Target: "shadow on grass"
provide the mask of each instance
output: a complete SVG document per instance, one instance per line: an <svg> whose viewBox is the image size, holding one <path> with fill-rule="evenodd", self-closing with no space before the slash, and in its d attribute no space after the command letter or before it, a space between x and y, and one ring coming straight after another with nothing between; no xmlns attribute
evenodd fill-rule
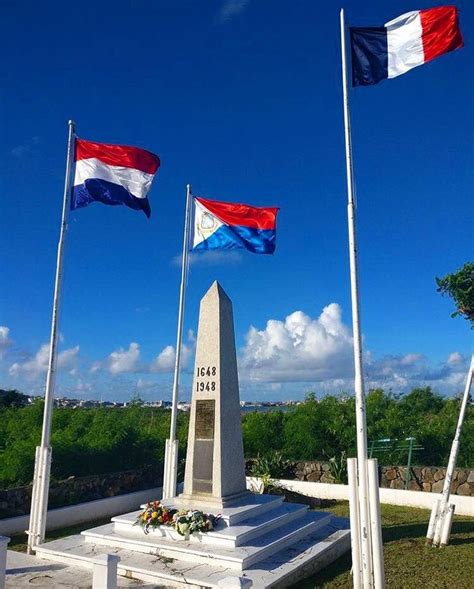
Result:
<svg viewBox="0 0 474 589"><path fill-rule="evenodd" d="M331 583L330 587L352 587L352 581L350 573L352 564L350 551L308 579L301 581L297 584L298 589L320 589ZM424 540L427 530L427 522L421 522L412 524L396 524L383 528L383 540L385 545L391 542L395 542L403 540ZM450 545L462 545L474 543L474 520L470 520L453 522ZM457 534L472 535L466 538L460 537L456 537Z"/></svg>
<svg viewBox="0 0 474 589"><path fill-rule="evenodd" d="M427 523L418 523L416 524L412 524L394 525L383 528L383 539L384 543L406 539L414 539L426 537L427 529ZM459 521L453 523L451 534L474 534L474 521ZM458 544L471 543L474 539L474 538L465 539L461 538L453 538L450 544Z"/></svg>

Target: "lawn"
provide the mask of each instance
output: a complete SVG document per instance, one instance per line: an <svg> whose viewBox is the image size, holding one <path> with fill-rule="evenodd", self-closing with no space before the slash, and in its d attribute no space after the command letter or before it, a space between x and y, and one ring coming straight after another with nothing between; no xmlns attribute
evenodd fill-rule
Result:
<svg viewBox="0 0 474 589"><path fill-rule="evenodd" d="M474 518L463 516L455 516L449 546L442 548L425 547L425 538L430 511L422 509L385 505L381 505L383 529L385 569L387 589L472 589L474 585ZM332 589L351 588L353 583L350 575L351 561L349 552L318 574L296 585L294 589ZM89 528L106 523L110 520L98 521L53 531L47 534L47 541L68 535L80 533L85 527ZM349 517L348 502L338 502L326 510L340 516ZM25 535L12 538L9 548L15 550L26 551Z"/></svg>
<svg viewBox="0 0 474 589"><path fill-rule="evenodd" d="M455 516L452 529L450 545L442 548L435 548L424 545L430 511L422 509L385 505L381 505L383 532L385 572L387 589L472 589L474 585L474 518L463 516ZM348 553L316 575L297 584L298 589L336 589L353 587L350 573L351 563L350 553ZM349 517L348 502L339 502L326 510L340 516Z"/></svg>

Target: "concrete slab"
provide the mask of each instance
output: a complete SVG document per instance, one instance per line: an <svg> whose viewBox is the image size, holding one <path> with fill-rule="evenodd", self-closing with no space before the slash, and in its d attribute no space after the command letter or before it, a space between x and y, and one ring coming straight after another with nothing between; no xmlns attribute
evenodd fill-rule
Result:
<svg viewBox="0 0 474 589"><path fill-rule="evenodd" d="M329 524L280 551L252 565L239 575L252 580L252 589L282 589L288 587L298 587L298 581L316 572L340 556L350 548L350 533L347 520L333 517ZM217 566L214 562L202 563L195 563L164 557L154 554L147 554L124 548L114 548L113 553L121 557L118 567L119 575L139 579L152 584L144 587L173 587L186 589L221 588L220 581L236 573L227 567ZM44 557L52 559L56 562L69 563L74 567L90 567L91 559L103 553L111 552L110 547L85 541L83 536L77 535L43 545L48 548L44 551Z"/></svg>
<svg viewBox="0 0 474 589"><path fill-rule="evenodd" d="M27 554L9 550L7 554L6 589L13 589L27 587L39 587L61 589L88 589L92 587L92 570L49 561ZM157 585L151 585L136 579L127 579L123 577L118 577L118 587L122 588L129 587L138 587L150 589L160 587Z"/></svg>

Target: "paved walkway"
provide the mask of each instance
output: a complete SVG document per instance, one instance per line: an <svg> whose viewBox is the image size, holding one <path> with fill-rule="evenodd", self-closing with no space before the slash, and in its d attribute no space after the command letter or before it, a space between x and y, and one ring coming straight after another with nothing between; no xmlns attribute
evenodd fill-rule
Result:
<svg viewBox="0 0 474 589"><path fill-rule="evenodd" d="M92 571L82 568L69 566L45 560L19 552L9 550L7 552L6 589L13 589L27 587L44 587L59 589L90 589L92 585ZM118 577L118 587L122 588L129 587L139 587L145 589L158 589L158 586L147 584L137 580L129 580L123 577Z"/></svg>

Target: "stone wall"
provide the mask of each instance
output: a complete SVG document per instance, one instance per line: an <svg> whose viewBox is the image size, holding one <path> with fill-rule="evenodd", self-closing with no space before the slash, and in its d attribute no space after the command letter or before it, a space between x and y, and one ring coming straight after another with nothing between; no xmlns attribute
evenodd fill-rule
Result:
<svg viewBox="0 0 474 589"><path fill-rule="evenodd" d="M109 473L84 477L70 477L65 480L51 482L48 508L53 508L110 497L154 487L161 486L162 482L162 468L153 467L149 466L137 469L115 473ZM0 518L11 517L28 514L30 509L32 485L29 486L0 490Z"/></svg>
<svg viewBox="0 0 474 589"><path fill-rule="evenodd" d="M438 493L442 491L447 468L437 467L431 467L415 466L410 468L410 476L408 486L409 490L432 492ZM299 480L328 483L334 482L328 462L306 461L293 463L292 470L294 477ZM406 467L396 466L380 466L379 470L380 474L380 486L395 489L404 489L407 471ZM474 469L455 469L451 489L451 493L467 496L474 496Z"/></svg>
<svg viewBox="0 0 474 589"><path fill-rule="evenodd" d="M53 481L50 489L49 508L60 507L115 496L162 485L162 468L148 466L140 469L82 477L71 477L62 481ZM30 509L32 486L0 490L0 518L11 517L28 514ZM413 490L440 493L443 487L446 469L441 467L415 467L410 468L410 478L408 489ZM291 467L292 477L298 480L314 482L330 483L334 482L327 462L314 461L294 462ZM406 467L394 466L380 466L380 486L396 489L404 489L406 472ZM459 495L474 496L474 469L455 469L451 492ZM253 461L247 461L248 468Z"/></svg>

